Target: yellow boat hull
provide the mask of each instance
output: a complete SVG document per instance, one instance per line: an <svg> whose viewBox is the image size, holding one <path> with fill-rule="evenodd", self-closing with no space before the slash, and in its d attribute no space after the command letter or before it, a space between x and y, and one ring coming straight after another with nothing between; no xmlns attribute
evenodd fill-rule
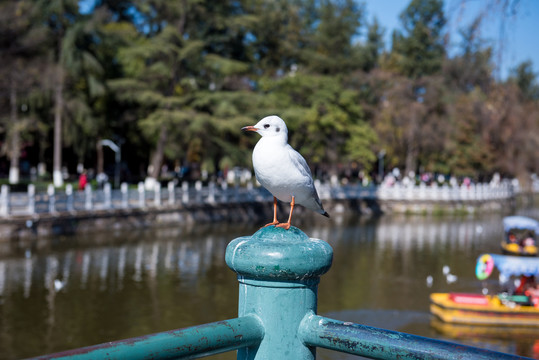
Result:
<svg viewBox="0 0 539 360"><path fill-rule="evenodd" d="M515 243L509 243L505 241L501 241L501 247L502 251L506 254L521 256L537 256L538 254L538 247L534 245L525 246L521 246Z"/></svg>
<svg viewBox="0 0 539 360"><path fill-rule="evenodd" d="M431 313L444 322L448 323L472 325L504 326L535 327L539 327L539 309L532 306L515 305L510 307L505 305L495 296L484 296L484 303L480 304L457 303L452 300L449 293L433 293L430 297L431 302L430 309Z"/></svg>

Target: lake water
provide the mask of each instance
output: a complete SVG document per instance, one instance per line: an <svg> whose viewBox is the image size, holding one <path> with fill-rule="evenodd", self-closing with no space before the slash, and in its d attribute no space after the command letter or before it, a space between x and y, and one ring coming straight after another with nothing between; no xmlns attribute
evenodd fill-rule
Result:
<svg viewBox="0 0 539 360"><path fill-rule="evenodd" d="M238 284L235 275L224 263L226 245L234 238L254 233L258 227L245 225L215 224L189 228L170 228L94 234L86 236L33 240L23 246L5 245L0 250L0 359L16 359L237 317ZM328 241L334 249L333 267L322 278L319 287L318 313L337 319L458 342L505 352L533 357L539 355L532 350L539 347L539 333L514 334L510 332L494 337L465 334L442 333L433 326L429 310L429 293L434 292L461 291L479 292L484 284L474 278L476 257L483 252L498 252L502 233L501 214L467 218L383 217L376 219L337 216L329 220L323 219L300 227L308 236ZM351 356L319 349L317 359L356 359ZM457 281L449 284L442 268L447 265ZM236 359L235 352L209 357L213 359ZM432 286L427 285L427 276L432 276Z"/></svg>

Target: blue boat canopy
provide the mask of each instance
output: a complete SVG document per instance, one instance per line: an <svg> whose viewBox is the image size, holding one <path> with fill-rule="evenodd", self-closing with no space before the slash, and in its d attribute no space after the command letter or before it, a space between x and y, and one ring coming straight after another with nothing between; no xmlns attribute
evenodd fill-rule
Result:
<svg viewBox="0 0 539 360"><path fill-rule="evenodd" d="M539 221L528 217L522 216L508 216L503 219L504 232L507 232L512 229L518 229L525 230L527 229L535 231L537 233L539 233Z"/></svg>
<svg viewBox="0 0 539 360"><path fill-rule="evenodd" d="M493 254L483 254L478 257L476 268L476 276L480 281L488 278L492 273L495 266L499 270L500 274L508 278L511 276L518 276L522 275L531 276L539 276L539 257L529 257L513 256Z"/></svg>

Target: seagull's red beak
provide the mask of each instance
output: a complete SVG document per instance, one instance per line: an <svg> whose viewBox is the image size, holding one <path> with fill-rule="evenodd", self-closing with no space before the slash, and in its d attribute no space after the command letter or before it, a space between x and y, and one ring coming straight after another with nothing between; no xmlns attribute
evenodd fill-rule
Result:
<svg viewBox="0 0 539 360"><path fill-rule="evenodd" d="M249 131L254 131L254 132L258 131L258 128L257 128L253 126L246 126L242 128L241 129L241 130L246 132Z"/></svg>

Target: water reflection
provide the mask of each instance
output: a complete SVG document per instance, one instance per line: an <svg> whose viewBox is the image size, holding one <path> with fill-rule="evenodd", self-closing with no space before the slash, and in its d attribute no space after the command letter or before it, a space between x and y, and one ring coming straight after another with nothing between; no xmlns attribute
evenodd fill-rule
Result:
<svg viewBox="0 0 539 360"><path fill-rule="evenodd" d="M4 358L19 358L235 317L237 313L237 281L224 262L224 253L228 242L237 237L253 233L258 228L247 226L216 225L212 227L163 229L122 233L97 234L93 237L56 239L52 245L32 244L4 255L0 260L0 347ZM428 294L437 291L478 291L480 284L474 277L474 263L480 252L497 251L502 231L500 215L479 218L434 219L398 217L384 217L379 219L337 218L330 223L315 223L301 227L310 236L328 241L334 247L334 266L323 278L319 290L319 312L338 319L433 337L450 338L430 326ZM518 349L523 344L512 339L481 342L481 345L503 351L530 354L530 344ZM348 357L321 350L319 359L343 359ZM456 281L450 282L443 270L446 265ZM236 359L231 353L214 356L220 359ZM470 339L456 339L470 344ZM431 280L430 287L426 280L429 276Z"/></svg>
<svg viewBox="0 0 539 360"><path fill-rule="evenodd" d="M30 298L32 289L44 288L51 292L69 291L72 285L82 289L87 289L90 283L91 288L101 291L120 291L124 285L126 273L132 274L131 279L142 283L144 279L154 281L160 273L173 273L189 286L195 284L198 277L203 275L213 263L223 263L222 257L226 246L226 241L217 242L210 236L203 239L181 241L170 239L164 241L144 242L128 245L69 250L45 255L35 254L28 258L19 259L15 258L0 260L0 296L7 297L19 291L18 286L23 285L23 298Z"/></svg>

